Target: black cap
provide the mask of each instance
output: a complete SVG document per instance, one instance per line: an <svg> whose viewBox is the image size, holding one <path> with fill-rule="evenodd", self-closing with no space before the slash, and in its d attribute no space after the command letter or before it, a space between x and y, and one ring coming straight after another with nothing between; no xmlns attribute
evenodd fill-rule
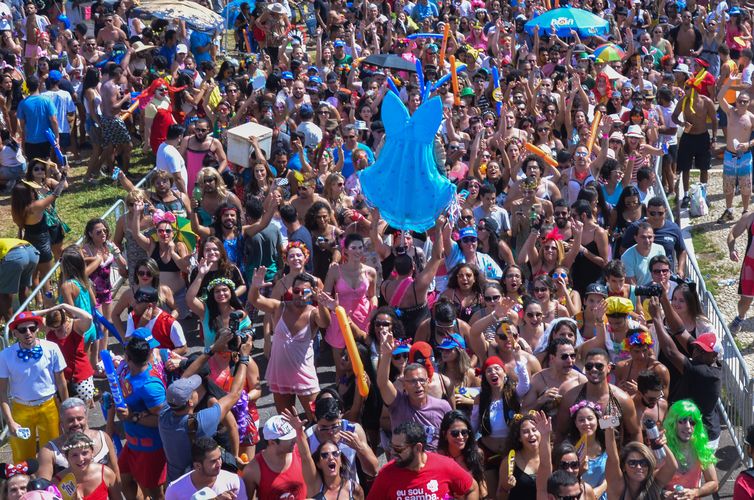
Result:
<svg viewBox="0 0 754 500"><path fill-rule="evenodd" d="M601 295L606 298L608 297L608 290L606 285L599 283L593 283L588 285L586 289L585 296L587 295L594 294Z"/></svg>

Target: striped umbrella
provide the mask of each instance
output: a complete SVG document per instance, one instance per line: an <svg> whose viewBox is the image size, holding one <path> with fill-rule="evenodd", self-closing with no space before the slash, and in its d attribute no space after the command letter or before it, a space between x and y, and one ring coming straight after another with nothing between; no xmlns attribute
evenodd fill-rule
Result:
<svg viewBox="0 0 754 500"><path fill-rule="evenodd" d="M601 45L594 50L594 55L598 61L605 62L621 61L625 56L625 51L619 46L613 43L607 43L602 45Z"/></svg>

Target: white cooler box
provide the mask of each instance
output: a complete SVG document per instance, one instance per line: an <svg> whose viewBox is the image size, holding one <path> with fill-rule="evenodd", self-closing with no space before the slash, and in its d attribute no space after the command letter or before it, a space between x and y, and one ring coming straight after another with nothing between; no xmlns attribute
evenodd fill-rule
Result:
<svg viewBox="0 0 754 500"><path fill-rule="evenodd" d="M250 122L227 130L228 148L227 153L228 161L238 166L247 168L251 166L249 160L253 149L251 141L248 139L251 135L257 137L260 146L269 160L270 156L273 130L269 128L253 122Z"/></svg>

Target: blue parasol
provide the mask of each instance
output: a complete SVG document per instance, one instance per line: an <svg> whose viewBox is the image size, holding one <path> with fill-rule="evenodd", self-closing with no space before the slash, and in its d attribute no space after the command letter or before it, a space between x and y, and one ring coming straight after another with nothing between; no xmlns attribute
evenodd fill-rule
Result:
<svg viewBox="0 0 754 500"><path fill-rule="evenodd" d="M571 30L575 30L581 38L599 35L607 35L609 30L609 22L585 10L575 8L565 7L551 10L546 12L532 19L525 24L525 30L528 34L533 35L537 29L540 35L550 34L552 25L556 28L557 35L562 38L571 36Z"/></svg>
<svg viewBox="0 0 754 500"><path fill-rule="evenodd" d="M256 0L234 0L228 3L222 10L222 16L225 21L225 25L226 29L233 29L235 21L241 11L241 5L244 3L248 3L251 12L255 9Z"/></svg>

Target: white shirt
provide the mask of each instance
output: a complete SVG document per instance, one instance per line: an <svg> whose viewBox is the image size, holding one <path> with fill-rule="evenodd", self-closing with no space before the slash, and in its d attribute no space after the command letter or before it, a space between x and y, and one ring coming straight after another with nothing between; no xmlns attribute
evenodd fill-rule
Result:
<svg viewBox="0 0 754 500"><path fill-rule="evenodd" d="M171 175L179 172L184 184L184 189L187 189L188 183L185 161L178 150L173 146L163 141L158 148L156 155L156 169L165 171L171 174Z"/></svg>
<svg viewBox="0 0 754 500"><path fill-rule="evenodd" d="M18 355L21 344L15 343L0 352L0 378L9 379L9 388L10 396L23 402L31 402L53 396L56 391L55 374L63 371L67 366L66 362L58 345L44 339L37 340L44 351L42 357L38 360L23 361Z"/></svg>
<svg viewBox="0 0 754 500"><path fill-rule="evenodd" d="M247 498L245 485L238 475L224 470L221 470L210 489L218 495L230 491L234 492L237 499L243 499ZM193 494L199 491L194 485L191 477L192 471L178 478L169 485L165 493L165 500L189 500Z"/></svg>
<svg viewBox="0 0 754 500"><path fill-rule="evenodd" d="M71 96L67 91L59 89L54 91L49 90L40 94L44 97L48 98L54 105L60 133L70 133L71 131L70 125L67 118L68 113L73 113L77 110Z"/></svg>

